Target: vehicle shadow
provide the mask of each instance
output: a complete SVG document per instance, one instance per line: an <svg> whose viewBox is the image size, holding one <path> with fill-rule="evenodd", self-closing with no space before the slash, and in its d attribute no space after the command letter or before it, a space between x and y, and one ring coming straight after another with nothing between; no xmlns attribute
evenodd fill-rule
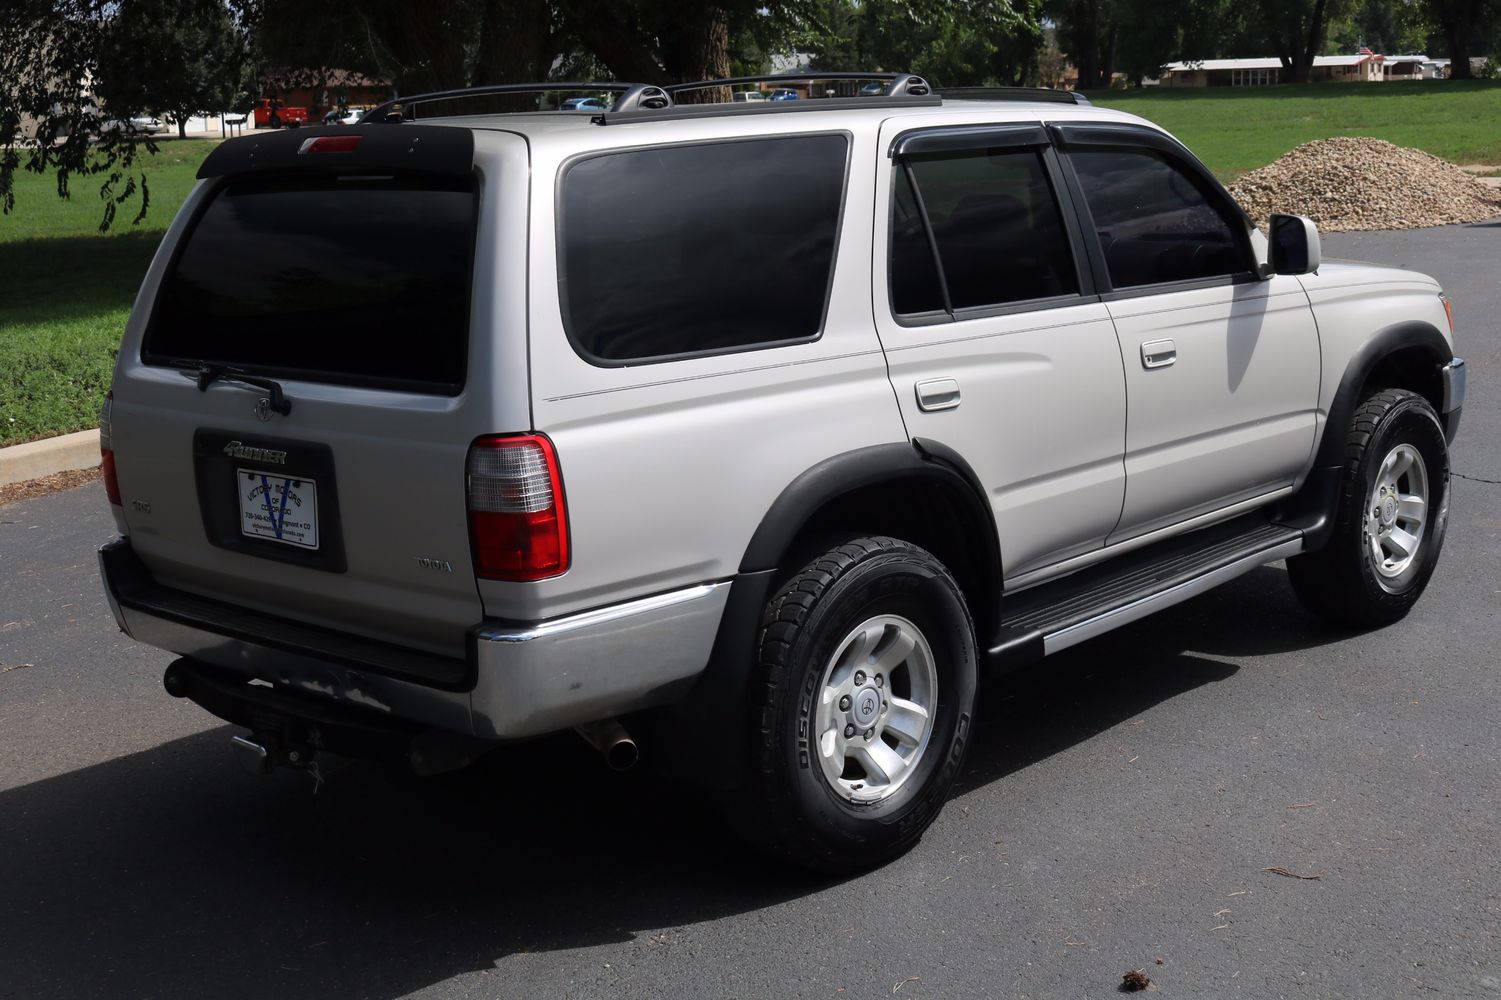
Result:
<svg viewBox="0 0 1501 1000"><path fill-rule="evenodd" d="M0 998L55 996L257 997L400 996L519 953L560 951L613 942L660 947L644 930L692 924L763 908L825 889L832 884L757 860L691 795L646 771L613 776L572 736L509 749L468 772L423 781L356 764L331 765L319 790L305 771L258 777L242 773L231 760L227 726L0 793L0 936L5 952ZM1182 652L1234 656L1317 645L1327 637L1289 612L1281 571L1263 569L1196 601L1062 656L1005 689L978 733L963 789L972 791L1199 685L1228 679L1240 668Z"/></svg>
<svg viewBox="0 0 1501 1000"><path fill-rule="evenodd" d="M974 738L958 794L984 786L1090 738L1188 691L1235 677L1242 667L1227 660L1311 649L1348 638L1353 633L1329 627L1305 611L1294 597L1284 567L1266 565L1192 600L1055 655L1030 669L992 680L983 691Z"/></svg>

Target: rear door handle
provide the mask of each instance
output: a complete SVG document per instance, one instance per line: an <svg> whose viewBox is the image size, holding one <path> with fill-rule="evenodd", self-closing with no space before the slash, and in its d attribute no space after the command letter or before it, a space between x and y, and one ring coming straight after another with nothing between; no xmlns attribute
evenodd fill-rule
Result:
<svg viewBox="0 0 1501 1000"><path fill-rule="evenodd" d="M921 381L915 385L917 402L920 410L927 412L946 410L957 408L960 403L960 391L958 381L952 378L940 378Z"/></svg>
<svg viewBox="0 0 1501 1000"><path fill-rule="evenodd" d="M1168 367L1174 364L1176 360L1176 348L1174 340L1160 340L1142 343L1140 348L1142 364L1145 369L1152 369Z"/></svg>

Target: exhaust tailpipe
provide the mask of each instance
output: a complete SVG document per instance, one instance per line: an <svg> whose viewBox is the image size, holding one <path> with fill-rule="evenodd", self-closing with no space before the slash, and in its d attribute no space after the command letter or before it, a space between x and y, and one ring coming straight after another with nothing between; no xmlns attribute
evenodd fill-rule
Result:
<svg viewBox="0 0 1501 1000"><path fill-rule="evenodd" d="M639 761L639 747L617 719L612 718L598 722L575 726L575 732L598 751L612 770L625 772Z"/></svg>

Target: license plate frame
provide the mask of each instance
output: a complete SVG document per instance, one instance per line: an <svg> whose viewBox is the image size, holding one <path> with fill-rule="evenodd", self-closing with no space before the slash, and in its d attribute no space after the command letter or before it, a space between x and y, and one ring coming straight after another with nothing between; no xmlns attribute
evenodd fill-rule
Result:
<svg viewBox="0 0 1501 1000"><path fill-rule="evenodd" d="M310 477L236 466L234 474L241 535L259 542L291 547L296 550L315 552L320 548L317 480Z"/></svg>

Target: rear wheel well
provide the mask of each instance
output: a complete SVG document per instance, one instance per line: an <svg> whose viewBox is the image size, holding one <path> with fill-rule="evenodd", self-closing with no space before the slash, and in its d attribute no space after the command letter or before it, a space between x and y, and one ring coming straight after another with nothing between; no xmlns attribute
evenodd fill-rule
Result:
<svg viewBox="0 0 1501 1000"><path fill-rule="evenodd" d="M999 608L1000 580L998 553L988 552L991 532L981 520L973 502L958 494L958 487L922 477L902 477L855 489L830 499L810 515L789 544L778 569L776 586L797 573L807 562L841 542L857 536L887 535L916 544L938 558L950 571L963 592L977 631L976 640L983 648L996 628Z"/></svg>

